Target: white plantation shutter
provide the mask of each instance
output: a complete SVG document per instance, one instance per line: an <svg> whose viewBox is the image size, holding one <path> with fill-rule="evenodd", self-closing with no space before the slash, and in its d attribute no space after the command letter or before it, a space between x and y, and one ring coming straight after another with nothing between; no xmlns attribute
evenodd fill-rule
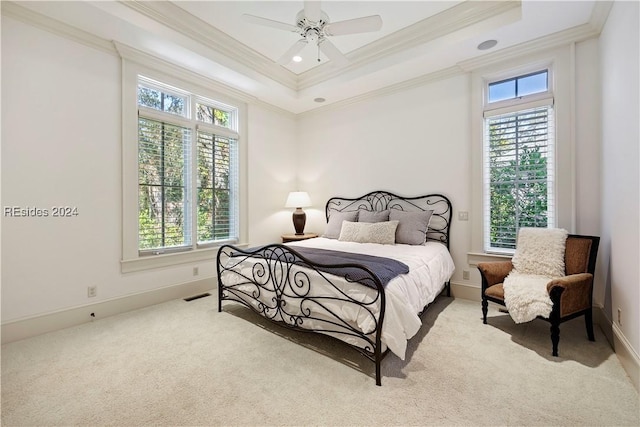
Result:
<svg viewBox="0 0 640 427"><path fill-rule="evenodd" d="M199 128L197 144L198 170L198 245L210 243L237 240L239 216L237 206L238 179L237 166L237 139L208 132Z"/></svg>
<svg viewBox="0 0 640 427"><path fill-rule="evenodd" d="M535 107L507 113L496 114L486 113L484 143L484 210L485 250L489 252L512 251L516 246L516 236L520 227L555 227L554 186L554 159L555 155L554 142L554 115L551 99L545 103L537 102Z"/></svg>
<svg viewBox="0 0 640 427"><path fill-rule="evenodd" d="M188 184L190 175L190 162L191 128L143 117L139 117L138 126L138 177L139 199L139 247L141 251L157 252L161 249L177 250L191 246Z"/></svg>
<svg viewBox="0 0 640 427"><path fill-rule="evenodd" d="M138 255L160 254L174 251L191 250L227 242L237 242L239 238L239 204L238 109L234 107L149 79L139 76L138 87Z"/></svg>

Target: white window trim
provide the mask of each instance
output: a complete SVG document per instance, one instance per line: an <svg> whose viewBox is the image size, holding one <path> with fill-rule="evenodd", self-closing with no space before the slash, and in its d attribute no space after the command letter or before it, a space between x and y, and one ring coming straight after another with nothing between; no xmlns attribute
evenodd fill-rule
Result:
<svg viewBox="0 0 640 427"><path fill-rule="evenodd" d="M506 113L510 115L540 107L549 108L551 112L548 122L548 128L553 134L548 138L546 147L548 151L553 151L553 155L548 161L547 170L547 174L553 176L552 186L548 186L548 206L554 206L552 214L547 216L548 227L555 227L557 216L555 190L556 178L555 180L556 166L555 137L555 115L553 107L553 99L549 98L544 102L536 101L529 103L514 103L513 107ZM489 212L490 200L487 187L490 172L486 167L488 160L486 157L488 153L486 135L486 121L499 114L493 114L495 110L489 114L485 114L485 136L483 140L483 213L484 213ZM490 247L490 232L486 227L489 221L483 214L483 244L484 252L488 254L514 255L515 249Z"/></svg>
<svg viewBox="0 0 640 427"><path fill-rule="evenodd" d="M145 56L140 56L140 61L152 64L144 65L128 58L122 60L122 239L121 271L125 273L172 266L180 264L215 260L218 246L209 246L197 248L186 252L167 253L156 255L140 255L138 245L138 149L137 145L138 131L138 113L137 96L138 76L141 75L197 94L208 100L216 100L222 105L233 106L238 109L238 129L239 177L239 246L245 246L247 239L247 150L246 146L247 124L247 108L244 102L206 88L210 83L207 78L198 79L186 71L183 75L173 75L157 70L163 68L162 60L157 63ZM203 128L213 129L229 136L236 134L227 129L203 123ZM176 121L180 121L180 116L175 116Z"/></svg>
<svg viewBox="0 0 640 427"><path fill-rule="evenodd" d="M485 111L495 110L505 106L509 107L521 103L527 103L534 102L539 99L549 98L553 96L552 91L554 80L554 71L550 64L538 63L533 66L520 67L507 73L502 72L489 74L483 76L484 85L483 92L483 103ZM531 94L519 97L492 102L488 101L489 93L489 86L490 84L519 77L524 75L547 70L548 91Z"/></svg>
<svg viewBox="0 0 640 427"><path fill-rule="evenodd" d="M495 260L497 254L487 253L484 249L484 229L483 206L484 201L483 184L483 149L485 94L487 82L516 76L546 68L550 69L550 78L554 82L549 86L554 88L555 131L556 169L554 192L556 199L556 226L567 229L570 233L575 231L575 132L574 128L575 124L575 50L571 44L547 52L490 65L472 71L471 80L471 209L470 217L471 223L471 248L467 255L469 264L474 266L478 262ZM544 92L539 98L549 97ZM498 101L495 107L500 108Z"/></svg>

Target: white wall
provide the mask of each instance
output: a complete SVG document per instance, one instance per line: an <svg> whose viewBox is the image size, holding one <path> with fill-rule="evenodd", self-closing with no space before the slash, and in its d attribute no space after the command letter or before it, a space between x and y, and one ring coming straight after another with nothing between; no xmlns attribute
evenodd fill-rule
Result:
<svg viewBox="0 0 640 427"><path fill-rule="evenodd" d="M70 218L20 218L2 217L2 323L58 311L193 281L193 264L126 274L121 274L121 107L120 58L2 16L2 206L35 207L45 209L60 205L77 207L79 216ZM248 117L249 205L251 209L249 239L264 242L276 239L286 226L284 204L287 194L295 185L292 169L292 150L295 127L294 118L256 105L249 105ZM214 276L214 260L198 264L201 277ZM283 218L279 226L266 227L259 221L279 215ZM88 299L87 286L98 286L98 297Z"/></svg>
<svg viewBox="0 0 640 427"><path fill-rule="evenodd" d="M600 127L601 102L600 91L596 88L600 87L599 59L599 47L597 39L591 39L577 44L575 58L575 90L576 94L575 111L576 122L574 159L576 166L575 180L576 218L575 230L577 234L601 236L601 208L602 204L600 183L601 179L601 148ZM605 305L605 281L606 263L601 246L597 260L594 287L594 303L601 307Z"/></svg>
<svg viewBox="0 0 640 427"><path fill-rule="evenodd" d="M610 314L615 326L624 336L636 353L636 359L640 353L640 228L639 194L640 190L640 174L639 87L640 70L639 65L639 2L615 2L599 40L601 54L600 61L602 109L602 152L601 174L602 201L601 205L603 254L606 264L606 292L611 294ZM617 322L617 309L622 311L622 323Z"/></svg>
<svg viewBox="0 0 640 427"><path fill-rule="evenodd" d="M248 171L249 189L248 202L249 244L253 246L279 242L281 234L294 232L291 215L293 210L284 207L288 193L296 190L295 162L297 157L295 133L296 127L295 117L255 106L250 106L248 111L250 144L248 162L250 166Z"/></svg>
<svg viewBox="0 0 640 427"><path fill-rule="evenodd" d="M324 204L330 196L356 197L374 190L388 190L399 195L414 196L432 193L443 193L451 199L454 211L451 232L451 247L457 267L454 278L462 279L462 266L466 264L466 253L469 247L469 222L457 221L457 212L469 210L469 150L470 136L469 76L459 75L429 84L329 111L302 115L298 125L299 163L299 180L302 186L317 203L313 212L308 212L308 231L323 232L325 227Z"/></svg>

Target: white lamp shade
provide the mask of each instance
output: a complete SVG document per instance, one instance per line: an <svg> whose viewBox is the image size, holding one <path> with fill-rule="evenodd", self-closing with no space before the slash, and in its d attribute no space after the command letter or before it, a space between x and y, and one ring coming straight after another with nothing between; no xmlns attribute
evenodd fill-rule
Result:
<svg viewBox="0 0 640 427"><path fill-rule="evenodd" d="M287 199L285 206L290 208L292 207L296 208L300 207L307 207L311 206L311 201L309 195L305 192L290 192Z"/></svg>

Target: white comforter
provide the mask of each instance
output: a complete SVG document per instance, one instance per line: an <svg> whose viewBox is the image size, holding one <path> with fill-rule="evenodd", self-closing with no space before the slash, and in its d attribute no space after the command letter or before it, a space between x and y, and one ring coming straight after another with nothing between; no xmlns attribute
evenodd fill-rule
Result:
<svg viewBox="0 0 640 427"><path fill-rule="evenodd" d="M441 243L429 242L423 246L397 244L393 245L385 245L370 243L343 242L333 239L316 238L303 241L289 243L290 247L301 246L358 253L395 259L408 265L410 271L393 279L386 285L386 305L381 340L393 353L404 360L408 340L417 333L421 325L421 321L418 315L427 304L431 303L442 290L454 271L454 263L446 247ZM366 331L370 327L371 317L364 314L353 313L356 323ZM350 286L343 279L336 277L336 281L343 281L346 287Z"/></svg>

